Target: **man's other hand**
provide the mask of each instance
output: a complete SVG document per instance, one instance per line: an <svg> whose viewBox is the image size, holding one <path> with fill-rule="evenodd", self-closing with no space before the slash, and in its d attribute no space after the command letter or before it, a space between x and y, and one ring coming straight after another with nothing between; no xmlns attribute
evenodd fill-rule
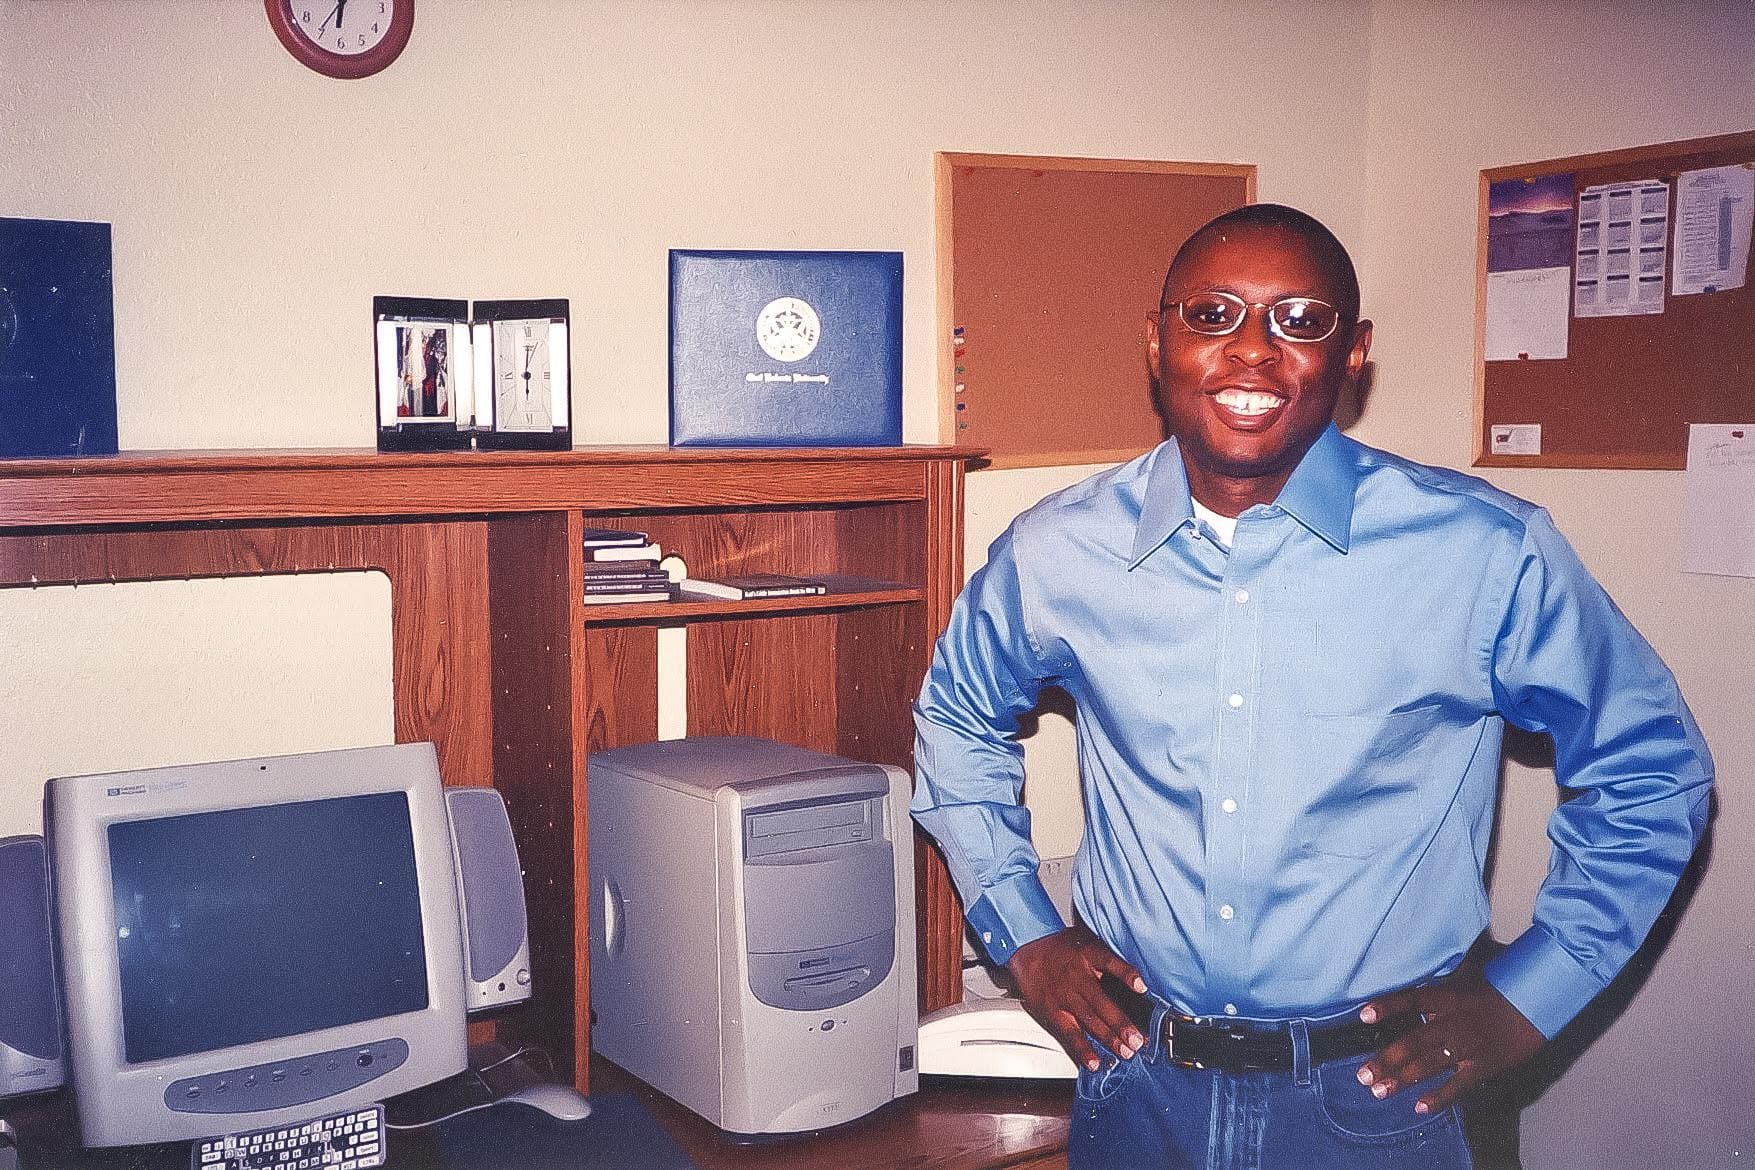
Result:
<svg viewBox="0 0 1755 1170"><path fill-rule="evenodd" d="M1447 1082L1415 1102L1416 1113L1435 1113L1449 1107L1472 1089L1533 1056L1545 1042L1540 1032L1485 979L1478 964L1467 963L1449 976L1426 985L1410 988L1377 998L1361 1008L1360 1018L1368 1024L1405 1016L1422 1022L1381 1050L1359 1069L1358 1079L1380 1098L1451 1069L1455 1073Z"/></svg>
<svg viewBox="0 0 1755 1170"><path fill-rule="evenodd" d="M1017 985L1025 1008L1063 1045L1075 1063L1095 1072L1102 1062L1089 1040L1092 1036L1122 1059L1129 1059L1145 1045L1145 1037L1098 982L1106 973L1142 995L1147 987L1139 973L1080 923L1030 942L1015 951L1007 965Z"/></svg>

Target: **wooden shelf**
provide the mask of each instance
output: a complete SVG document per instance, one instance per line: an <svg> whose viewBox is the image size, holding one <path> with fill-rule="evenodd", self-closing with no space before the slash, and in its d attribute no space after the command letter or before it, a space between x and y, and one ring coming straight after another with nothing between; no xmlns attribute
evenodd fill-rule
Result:
<svg viewBox="0 0 1755 1170"><path fill-rule="evenodd" d="M773 616L790 613L921 602L925 596L923 588L890 582L831 575L813 575L829 587L825 594L770 598L730 600L680 590L668 600L587 604L585 619L588 625L622 622L653 622L664 624L697 619Z"/></svg>
<svg viewBox="0 0 1755 1170"><path fill-rule="evenodd" d="M377 569L390 578L395 739L435 742L447 785L494 785L506 797L526 874L535 997L497 1021L500 1040L539 1042L583 1088L589 1078L589 952L586 772L591 751L657 738L657 630L687 622L689 733L759 735L871 762L910 766L913 737L910 706L961 583L962 493L969 448L911 446L849 449L587 449L556 453L476 452L383 455L362 451L151 452L73 460L0 461L0 587ZM583 529L606 526L643 530L706 579L765 571L833 577L833 590L823 596L739 601L699 598L589 606L583 602ZM960 999L961 915L942 863L924 842L916 848L921 1004L927 1011Z"/></svg>

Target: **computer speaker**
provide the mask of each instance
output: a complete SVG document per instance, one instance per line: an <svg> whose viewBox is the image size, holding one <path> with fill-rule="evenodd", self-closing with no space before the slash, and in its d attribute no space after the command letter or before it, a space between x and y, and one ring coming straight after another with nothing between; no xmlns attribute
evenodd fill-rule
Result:
<svg viewBox="0 0 1755 1170"><path fill-rule="evenodd" d="M45 843L41 836L17 836L0 839L0 1098L60 1087L66 1079L62 1014L54 963Z"/></svg>
<svg viewBox="0 0 1755 1170"><path fill-rule="evenodd" d="M507 810L499 793L492 788L456 787L446 789L467 956L466 999L471 1013L523 1001L532 995L526 908L521 870Z"/></svg>

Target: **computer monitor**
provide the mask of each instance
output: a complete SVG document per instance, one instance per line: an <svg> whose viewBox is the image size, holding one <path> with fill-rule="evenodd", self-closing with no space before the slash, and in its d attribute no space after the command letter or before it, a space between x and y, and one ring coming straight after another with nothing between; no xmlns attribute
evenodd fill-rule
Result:
<svg viewBox="0 0 1755 1170"><path fill-rule="evenodd" d="M58 957L68 1032L69 1076L85 1146L92 1147L183 1140L305 1121L377 1101L460 1072L466 1067L464 956L450 832L434 748L422 743L52 779L45 788L45 821Z"/></svg>

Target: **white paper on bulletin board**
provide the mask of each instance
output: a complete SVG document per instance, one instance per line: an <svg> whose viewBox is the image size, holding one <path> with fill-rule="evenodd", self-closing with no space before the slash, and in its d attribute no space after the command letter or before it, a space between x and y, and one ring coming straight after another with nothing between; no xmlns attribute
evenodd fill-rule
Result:
<svg viewBox="0 0 1755 1170"><path fill-rule="evenodd" d="M1570 266L1488 273L1484 357L1485 361L1563 359L1568 356L1569 299L1572 285L1572 271Z"/></svg>
<svg viewBox="0 0 1755 1170"><path fill-rule="evenodd" d="M1755 423L1747 424L1696 424L1691 426L1685 476L1682 539L1682 570L1687 572L1755 577Z"/></svg>
<svg viewBox="0 0 1755 1170"><path fill-rule="evenodd" d="M1673 287L1677 295L1708 293L1742 288L1746 281L1752 222L1755 218L1755 166L1747 164L1687 171L1678 178Z"/></svg>

